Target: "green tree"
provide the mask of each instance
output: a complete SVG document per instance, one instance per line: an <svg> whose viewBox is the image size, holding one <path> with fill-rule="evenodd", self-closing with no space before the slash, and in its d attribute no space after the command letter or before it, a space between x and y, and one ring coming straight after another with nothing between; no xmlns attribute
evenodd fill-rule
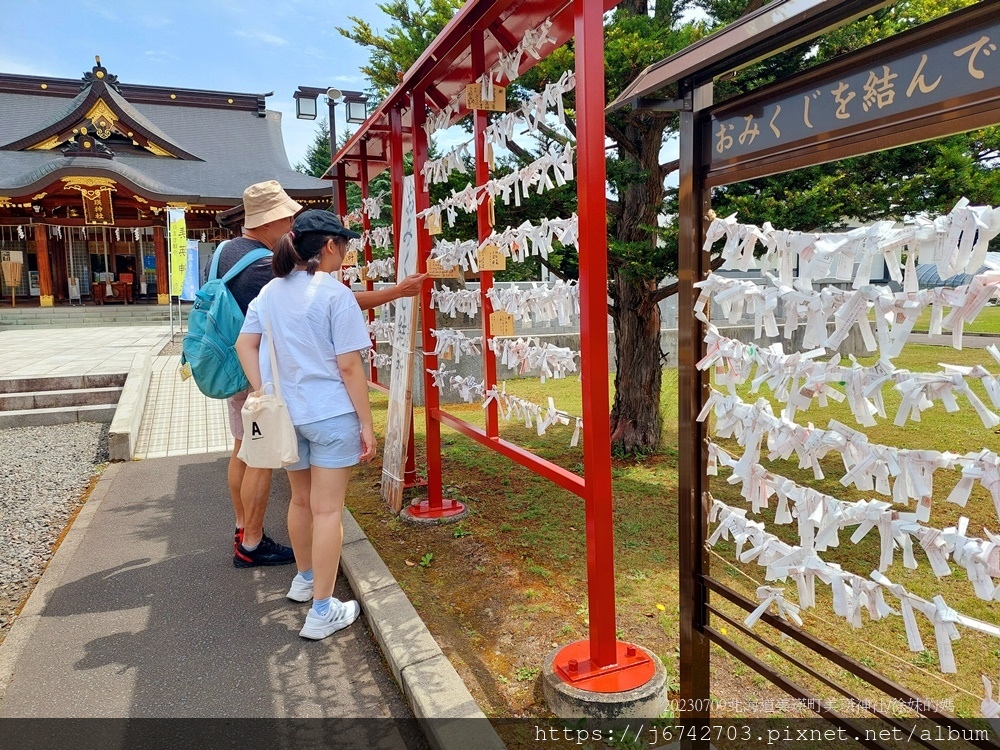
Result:
<svg viewBox="0 0 1000 750"><path fill-rule="evenodd" d="M325 118L318 122L313 142L307 148L304 162L295 166L296 171L319 178L324 174L331 164L329 121Z"/></svg>
<svg viewBox="0 0 1000 750"><path fill-rule="evenodd" d="M360 45L369 49L369 62L360 69L369 79L372 91L378 99L384 98L394 89L403 75L438 35L455 13L463 4L463 0L414 0L413 6L406 0L392 0L375 4L394 23L381 34L366 21L354 16L347 17L354 25L349 29L337 27L340 34Z"/></svg>

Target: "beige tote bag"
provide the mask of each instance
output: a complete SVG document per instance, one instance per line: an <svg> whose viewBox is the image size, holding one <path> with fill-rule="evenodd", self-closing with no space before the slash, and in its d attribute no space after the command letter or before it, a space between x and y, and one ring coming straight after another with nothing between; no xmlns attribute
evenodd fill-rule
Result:
<svg viewBox="0 0 1000 750"><path fill-rule="evenodd" d="M251 467L275 469L298 462L297 438L287 407L281 396L280 384L266 300L262 300L264 309L264 320L270 358L272 382L263 384L261 390L249 393L241 413L244 429L244 436L238 457Z"/></svg>

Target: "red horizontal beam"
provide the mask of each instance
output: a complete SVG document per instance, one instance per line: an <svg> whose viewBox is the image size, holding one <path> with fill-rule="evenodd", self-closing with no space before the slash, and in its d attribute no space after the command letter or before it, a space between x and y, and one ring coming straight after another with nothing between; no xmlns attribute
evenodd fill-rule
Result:
<svg viewBox="0 0 1000 750"><path fill-rule="evenodd" d="M382 384L376 381L368 381L369 388L371 388L381 392L387 395L389 394L389 387Z"/></svg>
<svg viewBox="0 0 1000 750"><path fill-rule="evenodd" d="M498 438L491 438L481 429L440 409L431 409L429 413L431 418L475 440L486 447L492 449L541 476L582 497L585 490L585 482L584 478L536 455L518 446Z"/></svg>

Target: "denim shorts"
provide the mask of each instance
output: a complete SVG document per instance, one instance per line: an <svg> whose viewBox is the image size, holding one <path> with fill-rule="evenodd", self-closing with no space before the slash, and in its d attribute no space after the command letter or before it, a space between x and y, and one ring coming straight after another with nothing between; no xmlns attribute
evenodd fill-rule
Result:
<svg viewBox="0 0 1000 750"><path fill-rule="evenodd" d="M359 418L355 412L345 414L310 423L295 426L298 443L299 462L285 467L286 471L295 471L307 469L312 466L323 468L346 468L357 464L363 451Z"/></svg>

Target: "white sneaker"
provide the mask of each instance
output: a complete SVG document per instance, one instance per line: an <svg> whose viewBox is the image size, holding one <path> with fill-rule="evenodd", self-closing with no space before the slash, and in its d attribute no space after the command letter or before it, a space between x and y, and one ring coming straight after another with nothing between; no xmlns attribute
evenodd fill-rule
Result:
<svg viewBox="0 0 1000 750"><path fill-rule="evenodd" d="M305 623L299 634L303 638L317 640L322 639L337 631L347 627L357 619L360 613L360 606L357 601L351 600L343 602L333 598L330 611L325 618L316 614L314 607L310 608L306 618Z"/></svg>
<svg viewBox="0 0 1000 750"><path fill-rule="evenodd" d="M307 602L313 598L313 581L307 581L301 577L301 574L297 574L294 578L286 595L288 599L298 602Z"/></svg>

